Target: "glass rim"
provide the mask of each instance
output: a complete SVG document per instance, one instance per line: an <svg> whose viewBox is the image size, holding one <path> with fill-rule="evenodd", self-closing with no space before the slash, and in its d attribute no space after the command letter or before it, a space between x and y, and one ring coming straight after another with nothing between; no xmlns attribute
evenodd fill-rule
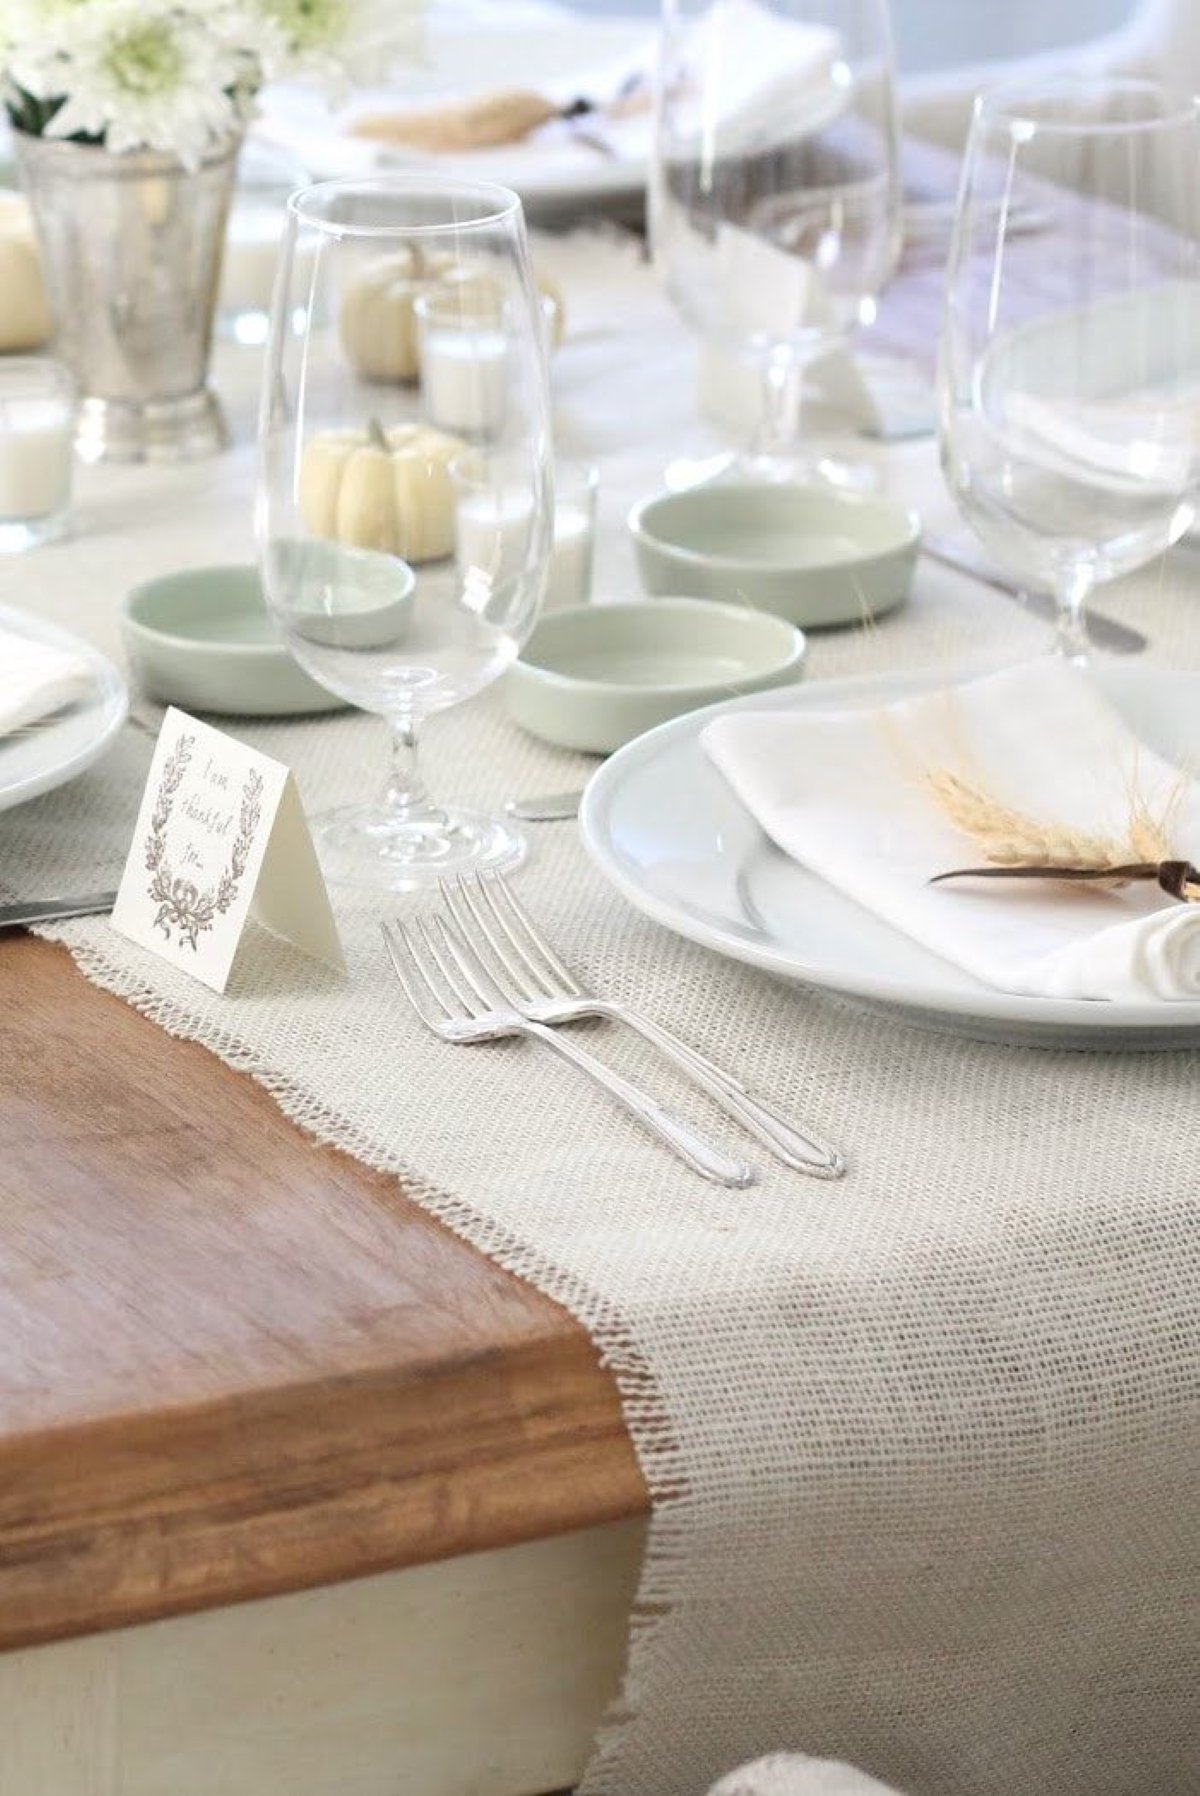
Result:
<svg viewBox="0 0 1200 1796"><path fill-rule="evenodd" d="M1094 137L1161 130L1200 120L1200 96L1176 94L1162 83L1143 78L1098 74L1073 75L1068 71L1048 74L1034 82L1012 80L984 90L975 98L975 121L1007 126L1011 131ZM1039 102L1055 97L1082 97L1088 94L1137 95L1160 97L1163 109L1149 117L1117 119L1101 117L1070 120L1039 117L1036 111Z"/></svg>
<svg viewBox="0 0 1200 1796"><path fill-rule="evenodd" d="M498 183L416 174L399 174L382 176L338 177L308 184L288 195L287 214L299 222L338 238L384 238L397 236L434 237L503 224L521 215L522 203L516 191ZM320 201L340 194L380 199L403 195L450 199L454 195L479 202L480 213L468 219L426 223L357 223L324 216L315 208Z"/></svg>

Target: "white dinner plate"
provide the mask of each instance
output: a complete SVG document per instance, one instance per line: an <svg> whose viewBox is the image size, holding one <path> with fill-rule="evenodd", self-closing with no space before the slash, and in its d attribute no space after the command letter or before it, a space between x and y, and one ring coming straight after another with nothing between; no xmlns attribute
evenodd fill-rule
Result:
<svg viewBox="0 0 1200 1796"><path fill-rule="evenodd" d="M652 18L592 18L564 13L526 22L450 11L446 16L432 11L428 28L428 55L421 67L400 71L392 89L358 93L343 114L331 117L319 93L297 87L268 88L261 101L260 134L292 151L316 179L380 172L432 170L442 174L496 182L515 188L532 212L586 201L595 205L640 196L646 181L649 130L612 134L612 154L603 154L556 127L528 143L462 154L432 156L382 147L353 137L339 126L359 114L380 110L436 106L514 87L561 95L577 84L583 92L601 71L649 66L656 37Z"/></svg>
<svg viewBox="0 0 1200 1796"><path fill-rule="evenodd" d="M87 697L24 732L0 739L0 812L32 799L76 777L103 755L124 723L128 707L127 689L115 666L86 642L28 613L0 607L0 632L13 632L68 650L89 662L94 670L94 683Z"/></svg>
<svg viewBox="0 0 1200 1796"><path fill-rule="evenodd" d="M928 1025L980 1039L1097 1049L1170 1048L1200 1045L1200 1002L1124 1003L1030 997L996 990L923 948L789 858L771 843L703 753L698 737L710 718L729 711L874 707L945 683L945 675L926 673L819 682L730 701L667 723L629 744L601 767L587 788L580 814L584 844L602 873L641 911L671 930L735 960L878 1007L897 1008ZM1135 731L1166 759L1200 766L1200 676L1116 661L1096 664L1095 678Z"/></svg>

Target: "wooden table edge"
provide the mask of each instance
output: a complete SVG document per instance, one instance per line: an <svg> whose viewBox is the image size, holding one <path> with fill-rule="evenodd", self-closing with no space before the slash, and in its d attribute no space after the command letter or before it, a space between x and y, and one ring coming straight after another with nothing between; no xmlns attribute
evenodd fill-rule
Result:
<svg viewBox="0 0 1200 1796"><path fill-rule="evenodd" d="M20 965L27 982L5 1027L30 1030L29 1053L14 1092L15 1137L0 1126L0 1192L38 1204L37 1216L57 1223L55 1169L70 1167L64 1238L91 1198L88 1169L104 1160L110 1185L126 1176L110 1164L131 1142L90 1136L89 1117L108 1119L125 1083L143 1070L169 1099L169 1077L184 1081L176 1127L184 1157L194 1130L213 1132L198 1096L236 1132L251 1126L310 1181L328 1177L337 1204L353 1206L418 1264L408 1310L385 1308L372 1336L348 1350L333 1375L239 1380L235 1365L219 1398L139 1407L134 1385L126 1401L80 1415L49 1373L41 1415L13 1414L0 1342L0 1652L553 1536L646 1514L648 1495L622 1417L618 1390L584 1329L560 1306L491 1263L405 1197L400 1185L302 1134L259 1085L200 1046L168 1036L126 1004L85 981L63 949L24 938L0 945L0 971ZM429 1345L409 1338L420 1321L422 1275L463 1282L462 1311L447 1304ZM496 1301L498 1346L470 1309L479 1290ZM34 1280L23 1296L36 1329L43 1294ZM49 1180L36 1194L22 1147ZM305 1211L301 1246L322 1224ZM108 1064L93 1052L98 1039L114 1047ZM88 1057L89 1092L73 1075ZM88 1290L88 1265L72 1269Z"/></svg>

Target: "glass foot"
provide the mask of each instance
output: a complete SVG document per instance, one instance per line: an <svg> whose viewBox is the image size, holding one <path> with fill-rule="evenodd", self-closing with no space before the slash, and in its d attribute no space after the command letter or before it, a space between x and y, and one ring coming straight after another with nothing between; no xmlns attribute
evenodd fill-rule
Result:
<svg viewBox="0 0 1200 1796"><path fill-rule="evenodd" d="M417 813L402 821L385 805L374 803L342 807L317 817L312 827L323 871L330 882L395 893L428 889L440 879L460 873L513 868L524 859L528 848L524 835L505 819L465 810L439 808Z"/></svg>

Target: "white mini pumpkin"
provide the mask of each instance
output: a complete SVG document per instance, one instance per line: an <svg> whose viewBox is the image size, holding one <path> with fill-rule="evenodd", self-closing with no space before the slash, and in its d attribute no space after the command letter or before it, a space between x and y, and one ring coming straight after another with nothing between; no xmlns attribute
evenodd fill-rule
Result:
<svg viewBox="0 0 1200 1796"><path fill-rule="evenodd" d="M323 432L312 439L303 451L299 487L300 508L305 524L313 534L357 548L394 554L413 564L440 559L453 553L455 533L455 490L449 467L467 447L460 438L422 425L402 425L385 432L374 422L365 429Z"/></svg>

